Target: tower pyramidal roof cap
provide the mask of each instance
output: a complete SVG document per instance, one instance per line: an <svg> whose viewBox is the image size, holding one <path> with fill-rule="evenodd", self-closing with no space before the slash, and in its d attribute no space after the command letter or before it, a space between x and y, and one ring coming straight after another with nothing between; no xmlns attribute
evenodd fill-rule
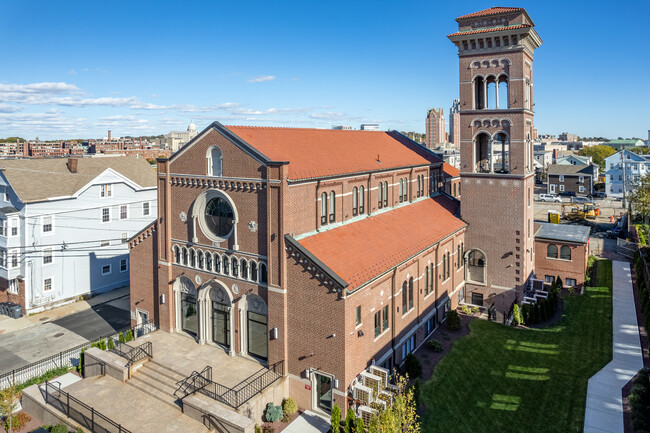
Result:
<svg viewBox="0 0 650 433"><path fill-rule="evenodd" d="M494 7L483 10L458 17L456 20L464 19L468 18L486 16L504 13L519 11L524 10L524 8L512 7Z"/></svg>

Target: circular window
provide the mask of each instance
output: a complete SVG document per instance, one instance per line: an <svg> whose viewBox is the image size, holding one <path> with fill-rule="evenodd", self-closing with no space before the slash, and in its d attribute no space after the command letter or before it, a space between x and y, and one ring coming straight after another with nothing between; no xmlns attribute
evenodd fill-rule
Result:
<svg viewBox="0 0 650 433"><path fill-rule="evenodd" d="M228 201L220 197L216 197L209 200L206 205L204 215L207 228L214 234L219 237L224 238L228 236L233 228L234 214L232 207Z"/></svg>

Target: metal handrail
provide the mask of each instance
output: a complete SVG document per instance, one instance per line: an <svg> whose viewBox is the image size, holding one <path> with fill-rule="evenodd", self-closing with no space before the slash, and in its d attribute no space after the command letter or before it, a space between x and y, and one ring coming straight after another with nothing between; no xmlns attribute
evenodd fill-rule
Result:
<svg viewBox="0 0 650 433"><path fill-rule="evenodd" d="M117 347L111 350L127 360L127 365L130 366L139 361L145 358L153 358L153 353L152 342L147 342L135 347L130 346L125 343L121 344L130 348L130 351L124 352Z"/></svg>

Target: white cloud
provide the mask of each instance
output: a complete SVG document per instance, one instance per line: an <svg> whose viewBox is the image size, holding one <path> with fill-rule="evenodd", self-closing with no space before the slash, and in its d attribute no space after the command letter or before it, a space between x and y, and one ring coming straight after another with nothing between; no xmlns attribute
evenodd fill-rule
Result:
<svg viewBox="0 0 650 433"><path fill-rule="evenodd" d="M13 113L23 111L23 107L12 105L0 103L0 113Z"/></svg>
<svg viewBox="0 0 650 433"><path fill-rule="evenodd" d="M276 79L276 77L271 75L265 75L261 76L258 76L247 81L249 83L256 83L263 82L272 81Z"/></svg>
<svg viewBox="0 0 650 433"><path fill-rule="evenodd" d="M74 85L61 82L40 82L42 83L18 84L0 84L0 96L7 94L52 94L73 93L78 92L81 90Z"/></svg>

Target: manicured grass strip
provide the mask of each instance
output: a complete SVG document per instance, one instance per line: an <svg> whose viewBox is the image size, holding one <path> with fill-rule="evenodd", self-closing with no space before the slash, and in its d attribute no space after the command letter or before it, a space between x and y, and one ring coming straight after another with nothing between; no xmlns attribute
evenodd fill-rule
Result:
<svg viewBox="0 0 650 433"><path fill-rule="evenodd" d="M597 282L601 287L588 287L582 296L569 296L565 298L563 316L555 326L543 329L520 329L482 320L471 321L469 335L457 341L450 352L435 369L432 378L422 386L422 399L426 406L426 412L422 422L422 432L582 432L588 379L612 359L612 270L610 261L600 260L597 264Z"/></svg>

